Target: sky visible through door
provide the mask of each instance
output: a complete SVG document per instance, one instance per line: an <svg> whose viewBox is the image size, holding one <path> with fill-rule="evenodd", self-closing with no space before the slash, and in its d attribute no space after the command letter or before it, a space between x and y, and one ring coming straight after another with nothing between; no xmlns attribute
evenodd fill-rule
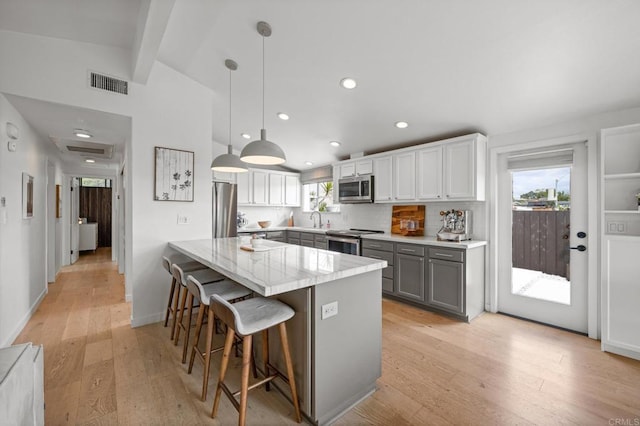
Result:
<svg viewBox="0 0 640 426"><path fill-rule="evenodd" d="M568 239L569 235L571 167L556 167L531 170L512 171L512 294L570 305L570 289Z"/></svg>

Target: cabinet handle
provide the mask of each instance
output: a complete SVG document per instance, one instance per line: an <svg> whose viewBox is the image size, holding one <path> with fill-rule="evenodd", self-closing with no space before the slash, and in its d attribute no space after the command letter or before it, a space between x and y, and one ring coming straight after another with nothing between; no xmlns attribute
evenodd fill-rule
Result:
<svg viewBox="0 0 640 426"><path fill-rule="evenodd" d="M375 244L369 244L369 247L374 248L381 248L381 245Z"/></svg>
<svg viewBox="0 0 640 426"><path fill-rule="evenodd" d="M382 260L382 258L378 256L370 255L369 255L366 257L377 259Z"/></svg>
<svg viewBox="0 0 640 426"><path fill-rule="evenodd" d="M441 198L441 195L437 195L437 198Z"/></svg>
<svg viewBox="0 0 640 426"><path fill-rule="evenodd" d="M449 257L453 257L453 255L444 253L433 253L438 256Z"/></svg>
<svg viewBox="0 0 640 426"><path fill-rule="evenodd" d="M400 251L410 253L415 253L415 250L411 249L400 249Z"/></svg>

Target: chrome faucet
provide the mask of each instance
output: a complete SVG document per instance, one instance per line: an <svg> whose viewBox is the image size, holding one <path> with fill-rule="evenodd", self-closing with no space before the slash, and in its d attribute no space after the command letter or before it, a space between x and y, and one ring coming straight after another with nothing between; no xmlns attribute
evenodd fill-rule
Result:
<svg viewBox="0 0 640 426"><path fill-rule="evenodd" d="M313 228L322 228L323 224L322 222L321 213L318 211L313 211L310 216L310 220L311 218L313 221ZM314 218L314 214L317 214L318 216L318 223L317 226Z"/></svg>

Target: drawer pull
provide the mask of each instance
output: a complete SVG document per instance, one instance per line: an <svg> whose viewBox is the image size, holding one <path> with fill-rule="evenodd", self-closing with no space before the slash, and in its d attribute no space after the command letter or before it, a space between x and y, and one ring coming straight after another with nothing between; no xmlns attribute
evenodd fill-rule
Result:
<svg viewBox="0 0 640 426"><path fill-rule="evenodd" d="M378 256L370 255L366 256L370 258L382 260L382 258Z"/></svg>
<svg viewBox="0 0 640 426"><path fill-rule="evenodd" d="M377 244L369 244L370 247L375 248L381 248L381 245Z"/></svg>
<svg viewBox="0 0 640 426"><path fill-rule="evenodd" d="M411 253L415 253L415 250L411 249L407 249L403 248L402 250L401 248L401 251Z"/></svg>
<svg viewBox="0 0 640 426"><path fill-rule="evenodd" d="M453 257L453 255L444 253L434 253L434 255L446 257Z"/></svg>

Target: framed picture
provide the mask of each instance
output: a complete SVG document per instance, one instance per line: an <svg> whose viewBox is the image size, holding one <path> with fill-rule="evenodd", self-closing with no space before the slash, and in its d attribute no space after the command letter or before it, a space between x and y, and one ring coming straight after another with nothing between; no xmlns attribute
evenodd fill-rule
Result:
<svg viewBox="0 0 640 426"><path fill-rule="evenodd" d="M23 172L22 175L22 193L23 215L23 219L29 219L33 218L34 208L33 204L34 192L34 180L33 176Z"/></svg>
<svg viewBox="0 0 640 426"><path fill-rule="evenodd" d="M62 193L61 189L61 185L56 185L55 191L56 209L55 217L57 218L61 218L62 216L62 206L61 193Z"/></svg>
<svg viewBox="0 0 640 426"><path fill-rule="evenodd" d="M194 158L194 152L160 147L155 147L155 165L154 200L161 201L193 201Z"/></svg>

